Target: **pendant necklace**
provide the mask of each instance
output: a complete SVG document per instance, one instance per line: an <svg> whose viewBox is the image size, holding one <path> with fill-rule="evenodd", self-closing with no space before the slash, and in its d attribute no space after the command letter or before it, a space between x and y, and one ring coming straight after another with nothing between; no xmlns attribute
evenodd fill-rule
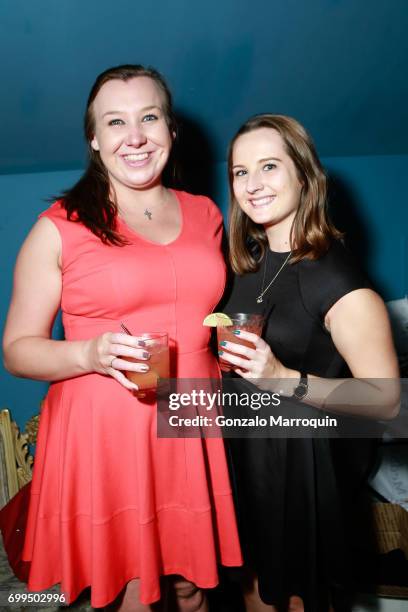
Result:
<svg viewBox="0 0 408 612"><path fill-rule="evenodd" d="M152 212L150 209L146 208L144 212L144 217L145 215L150 222L151 222L153 213ZM164 205L168 199L168 195L166 192L165 195L160 204L160 205ZM156 211L157 213L157 210Z"/></svg>
<svg viewBox="0 0 408 612"><path fill-rule="evenodd" d="M268 256L269 252L269 248L266 255L262 285L261 292L256 299L256 303L263 303L263 297L278 277L281 272L285 267L289 260L292 254L291 250L285 259L285 260L277 272L269 283L266 288L264 288L267 265Z"/></svg>

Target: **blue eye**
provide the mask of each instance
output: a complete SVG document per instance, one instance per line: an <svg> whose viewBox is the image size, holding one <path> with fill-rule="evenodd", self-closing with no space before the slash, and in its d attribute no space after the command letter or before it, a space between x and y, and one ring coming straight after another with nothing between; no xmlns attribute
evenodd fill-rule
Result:
<svg viewBox="0 0 408 612"><path fill-rule="evenodd" d="M143 117L142 122L147 122L154 121L158 119L157 115L153 114L148 114Z"/></svg>
<svg viewBox="0 0 408 612"><path fill-rule="evenodd" d="M237 177L241 177L245 175L246 174L246 170L242 169L235 171L234 176Z"/></svg>
<svg viewBox="0 0 408 612"><path fill-rule="evenodd" d="M124 121L121 119L112 119L109 123L110 126L120 125L124 125Z"/></svg>
<svg viewBox="0 0 408 612"><path fill-rule="evenodd" d="M270 163L268 163L264 165L263 169L267 171L274 170L272 169L276 168L276 164Z"/></svg>

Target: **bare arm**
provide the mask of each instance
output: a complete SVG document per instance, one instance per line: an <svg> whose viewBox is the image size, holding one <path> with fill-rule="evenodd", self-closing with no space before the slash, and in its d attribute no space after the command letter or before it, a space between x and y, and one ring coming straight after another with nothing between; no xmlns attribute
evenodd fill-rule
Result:
<svg viewBox="0 0 408 612"><path fill-rule="evenodd" d="M376 293L368 289L359 289L345 295L330 309L325 318L325 324L332 337L335 346L346 362L355 379L327 379L309 375L309 389L305 401L315 406L343 413L364 415L376 418L393 418L398 413L399 391L399 372L388 317L384 303ZM234 355L224 353L223 358L234 364L238 373L246 379L259 379L259 387L277 390L283 388L285 394L291 395L300 375L298 371L287 368L274 356L268 344L256 335L241 331L240 336L255 343L255 350L230 343L224 348L234 351Z"/></svg>
<svg viewBox="0 0 408 612"><path fill-rule="evenodd" d="M346 362L353 376L360 378L391 378L399 376L398 363L393 343L391 329L387 312L383 301L374 291L367 289L359 289L348 294L336 302L326 315L325 320L326 327L331 334L335 346Z"/></svg>
<svg viewBox="0 0 408 612"><path fill-rule="evenodd" d="M50 339L53 322L60 306L62 285L61 262L61 240L58 230L50 220L43 218L36 223L24 243L18 257L15 268L13 294L7 318L3 341L4 365L13 375L41 380L55 381L92 372L111 375L123 385L130 389L137 388L117 369L111 367L112 358L117 355L142 358L143 351L133 337L122 334L107 333L90 340L78 341L58 341ZM140 365L116 358L115 364L117 368L139 371Z"/></svg>
<svg viewBox="0 0 408 612"><path fill-rule="evenodd" d="M325 408L347 413L356 406L360 408L359 413L378 418L393 418L398 414L400 389L398 360L395 351L388 315L383 300L374 292L368 289L361 289L352 292L343 297L330 309L325 318L325 324L337 349L345 360L355 379L344 381L333 390L327 389L320 383L317 388L322 387L323 396L317 405L324 405Z"/></svg>

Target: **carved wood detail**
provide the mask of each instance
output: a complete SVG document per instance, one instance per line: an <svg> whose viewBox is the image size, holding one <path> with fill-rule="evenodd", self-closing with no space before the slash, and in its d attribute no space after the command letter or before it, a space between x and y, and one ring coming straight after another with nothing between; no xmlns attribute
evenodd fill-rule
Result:
<svg viewBox="0 0 408 612"><path fill-rule="evenodd" d="M34 416L28 422L28 432L21 433L16 423L11 420L9 409L2 409L0 412L0 432L2 439L5 468L5 472L7 479L7 493L6 500L12 498L25 485L31 480L32 476L33 457L29 452L28 444L34 444L37 436L38 424L39 416Z"/></svg>
<svg viewBox="0 0 408 612"><path fill-rule="evenodd" d="M31 454L29 454L28 443L28 439L29 437L27 433L20 433L19 429L16 423L14 421L11 423L14 440L15 459L17 467L17 473L19 488L21 488L31 480L32 476L32 472L33 458Z"/></svg>

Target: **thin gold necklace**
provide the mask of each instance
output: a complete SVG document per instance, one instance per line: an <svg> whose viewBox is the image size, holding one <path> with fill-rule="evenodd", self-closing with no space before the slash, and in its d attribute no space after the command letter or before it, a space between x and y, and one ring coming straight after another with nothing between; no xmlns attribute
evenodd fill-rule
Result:
<svg viewBox="0 0 408 612"><path fill-rule="evenodd" d="M292 254L292 251L290 251L285 260L277 272L264 290L266 271L267 267L267 263L269 252L269 248L266 255L262 285L261 293L259 295L256 299L257 303L263 303L263 297L275 281L288 262Z"/></svg>

